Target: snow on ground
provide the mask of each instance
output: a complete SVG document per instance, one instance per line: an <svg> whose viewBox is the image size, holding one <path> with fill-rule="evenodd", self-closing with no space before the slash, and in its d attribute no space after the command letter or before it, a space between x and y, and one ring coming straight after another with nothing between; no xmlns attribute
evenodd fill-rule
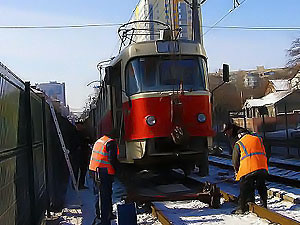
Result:
<svg viewBox="0 0 300 225"><path fill-rule="evenodd" d="M187 224L191 225L202 224L254 224L270 224L266 220L258 218L255 214L239 215L231 215L231 212L236 206L232 203L222 201L222 205L220 209L210 209L207 204L195 200L193 201L165 202L156 202L155 206L159 209L175 224ZM58 224L63 225L91 225L95 217L95 199L93 191L93 183L91 179L87 177L86 185L90 188L85 190L80 190L78 194L69 186L66 198L66 206L63 211L54 215L57 219L51 222L47 222L47 225L54 225ZM207 181L214 183L224 191L236 196L239 196L239 186L237 182L233 181L233 172L210 165L209 171L210 175L208 177L202 178L197 175L192 173L190 177L202 182ZM300 221L300 205L281 200L275 197L267 199L269 208L281 214ZM141 208L137 208L138 214L137 216L138 224L151 225L149 224L160 225L161 223L148 212ZM114 212L116 215L117 204L123 204L122 197L124 194L124 188L117 180L113 185L114 191L113 199L114 203ZM266 183L269 189L280 191L285 190L291 195L300 197L300 189L290 187L283 185L271 183ZM111 225L116 225L118 220L114 220ZM257 203L259 199L257 195Z"/></svg>
<svg viewBox="0 0 300 225"><path fill-rule="evenodd" d="M65 208L59 213L52 214L52 221L47 221L46 224L49 225L91 225L95 217L95 198L92 179L87 176L86 183L89 189L80 190L78 194L76 192L71 186L71 182L69 185L66 196L65 203ZM149 225L159 225L161 224L151 213L142 211L143 209L138 208L137 220L138 224ZM114 192L113 197L113 211L117 216L117 204L123 204L124 201L121 200L125 193L123 188L121 184L116 180L113 185ZM110 222L113 225L117 225L117 219Z"/></svg>
<svg viewBox="0 0 300 225"><path fill-rule="evenodd" d="M223 202L220 209L212 209L208 207L208 205L197 200L189 201L165 202L155 202L154 204L158 209L162 211L165 216L174 224L186 225L209 224L236 224L241 225L246 224L254 224L252 225L261 224L261 225L270 223L266 220L258 218L255 214L250 213L246 215L232 215L231 212L235 207L235 205L231 203Z"/></svg>
<svg viewBox="0 0 300 225"><path fill-rule="evenodd" d="M276 197L274 197L268 200L269 206L269 208L276 212L293 219L299 221L300 221L300 205L298 204L294 204L290 202L286 201L283 201Z"/></svg>
<svg viewBox="0 0 300 225"><path fill-rule="evenodd" d="M228 170L217 168L219 167L211 166L209 168L209 176L202 178L195 174L191 174L190 177L194 179L198 180L202 182L208 181L212 183L216 183L218 187L222 190L230 194L237 196L239 195L239 186L237 182L233 181L233 172ZM296 220L300 222L300 204L294 204L290 202L282 200L276 197L268 198L268 207L276 212ZM300 189L284 185L275 183L267 182L268 189L277 189L277 191L282 191L288 192L291 196L300 198ZM259 198L257 193L256 203L259 203ZM219 176L220 173L225 174L227 173L229 175Z"/></svg>

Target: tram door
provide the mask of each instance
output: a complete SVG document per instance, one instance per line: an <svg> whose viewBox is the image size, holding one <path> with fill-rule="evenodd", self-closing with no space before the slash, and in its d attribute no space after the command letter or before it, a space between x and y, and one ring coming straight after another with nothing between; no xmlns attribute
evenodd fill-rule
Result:
<svg viewBox="0 0 300 225"><path fill-rule="evenodd" d="M121 61L114 66L114 67L110 68L109 74L111 87L111 108L112 112L113 128L117 129L118 132L119 142L118 141L120 153L119 156L120 159L126 158L126 152L124 138L123 116L122 109L122 92L121 71Z"/></svg>
<svg viewBox="0 0 300 225"><path fill-rule="evenodd" d="M112 100L111 102L112 106L113 126L116 129L120 131L120 130L122 127L122 101L122 93L121 74L121 62L119 62L112 68L111 73L112 73L110 77L113 85L111 86L112 88Z"/></svg>

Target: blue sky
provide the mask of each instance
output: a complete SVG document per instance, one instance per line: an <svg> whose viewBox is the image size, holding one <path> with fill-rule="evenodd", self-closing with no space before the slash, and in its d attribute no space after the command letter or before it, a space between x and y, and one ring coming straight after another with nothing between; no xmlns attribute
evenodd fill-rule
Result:
<svg viewBox="0 0 300 225"><path fill-rule="evenodd" d="M107 27L105 28L69 29L55 30L14 30L0 29L0 60L20 77L24 80L29 80L33 83L53 81L66 82L67 100L71 107L78 109L82 107L87 96L94 91L85 85L91 81L98 79L98 72L95 66L98 62L112 56L117 49L118 40L116 31L118 27ZM88 0L84 1L74 0L53 0L49 1L41 0L1 0L0 9L1 14L0 26L17 25L61 25L99 23L122 23L128 20L138 0ZM256 31L234 30L221 30L213 29L204 36L204 43L209 59L209 72L217 71L225 63L230 64L232 70L247 69L252 69L259 65L263 65L268 68L284 66L287 60L286 53L293 39L300 36L300 31ZM223 26L233 25L238 26L299 26L300 18L299 10L300 6L299 0L247 0L244 4L234 11L218 25ZM202 9L204 25L212 25L232 8L233 0L207 0Z"/></svg>

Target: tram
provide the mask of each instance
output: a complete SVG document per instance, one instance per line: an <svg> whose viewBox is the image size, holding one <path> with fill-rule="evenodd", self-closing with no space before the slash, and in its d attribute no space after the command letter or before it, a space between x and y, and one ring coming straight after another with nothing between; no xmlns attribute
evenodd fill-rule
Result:
<svg viewBox="0 0 300 225"><path fill-rule="evenodd" d="M105 77L101 84L99 96L96 106L90 113L93 127L96 131L97 139L112 129L117 129L119 134L120 162L134 164L137 168L146 169L163 169L180 168L187 172L197 165L202 175L206 175L208 171L208 146L214 134L212 127L212 117L210 95L208 88L207 59L203 46L198 42L186 40L176 40L169 38L132 43L121 51L118 56L113 59L105 69Z"/></svg>

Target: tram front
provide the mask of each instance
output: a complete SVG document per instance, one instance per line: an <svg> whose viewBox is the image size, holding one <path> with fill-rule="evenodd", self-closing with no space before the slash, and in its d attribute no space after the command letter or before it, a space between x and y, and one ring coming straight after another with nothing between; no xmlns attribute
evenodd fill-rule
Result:
<svg viewBox="0 0 300 225"><path fill-rule="evenodd" d="M198 43L187 41L154 41L130 45L123 54L125 60L123 77L126 96L123 101L124 134L124 138L126 146L126 156L127 160L143 168L181 168L187 171L197 163L204 176L207 172L208 162L208 141L213 135L211 116L210 94L208 90L206 57L203 47Z"/></svg>

